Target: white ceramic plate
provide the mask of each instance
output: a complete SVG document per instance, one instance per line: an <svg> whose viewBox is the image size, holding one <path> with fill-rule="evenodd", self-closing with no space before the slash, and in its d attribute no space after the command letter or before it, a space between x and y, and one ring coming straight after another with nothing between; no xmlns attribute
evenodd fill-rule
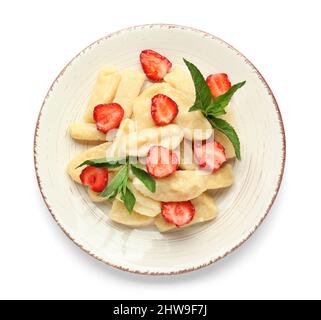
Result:
<svg viewBox="0 0 321 320"><path fill-rule="evenodd" d="M258 71L245 57L225 42L209 34L186 27L170 25L146 25L131 28L112 34L92 44L73 59L60 74L48 92L40 113L35 136L35 165L41 192L48 207L54 218L64 231L77 245L96 258L112 266L131 272L146 274L175 274L194 270L208 265L227 255L246 241L262 222L272 205L279 189L284 169L285 155L285 137L280 112L272 92ZM219 217L214 221L170 234L161 234L153 228L134 230L112 223L108 218L106 207L100 207L90 202L83 187L74 183L65 172L66 165L73 156L88 147L72 141L67 132L68 124L81 118L97 73L103 65L113 65L121 69L131 67L139 69L139 53L146 48L158 51L170 58L174 65L183 65L183 57L195 63L204 74L223 72L228 73L233 83L246 80L248 84L238 92L233 107L236 120L236 125L242 145L242 161L236 161L234 168L236 184L230 189L218 193Z"/></svg>

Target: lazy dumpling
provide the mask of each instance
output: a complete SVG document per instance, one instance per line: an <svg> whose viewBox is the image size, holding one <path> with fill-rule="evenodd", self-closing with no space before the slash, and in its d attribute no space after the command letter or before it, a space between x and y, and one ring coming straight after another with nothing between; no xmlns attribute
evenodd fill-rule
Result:
<svg viewBox="0 0 321 320"><path fill-rule="evenodd" d="M154 217L161 213L161 203L143 195L137 190L133 187L132 183L128 183L129 187L134 195L136 199L136 202L134 207L134 211L142 215L150 217ZM100 196L99 193L92 191L89 187L88 189L88 193L91 200L96 203L106 203L110 201L105 198ZM114 175L113 173L109 173L109 181L113 180ZM119 193L116 197L118 201L123 202Z"/></svg>
<svg viewBox="0 0 321 320"><path fill-rule="evenodd" d="M152 118L151 115L151 98L142 97L138 97L135 101L133 107L133 117L136 122L137 130L140 131L144 129L156 127L155 123Z"/></svg>
<svg viewBox="0 0 321 320"><path fill-rule="evenodd" d="M113 100L117 90L121 77L117 70L111 67L104 67L99 73L88 103L86 112L84 116L85 122L94 123L93 115L93 111L96 106L100 104L111 103Z"/></svg>
<svg viewBox="0 0 321 320"><path fill-rule="evenodd" d="M206 190L214 190L229 187L233 185L234 181L234 176L232 166L229 164L224 164L219 170L212 174L206 175L203 176L204 182L206 186Z"/></svg>
<svg viewBox="0 0 321 320"><path fill-rule="evenodd" d="M184 94L178 90L170 86L167 89L165 94L174 100L177 104L179 109L179 113L174 121L174 123L178 124L181 128L184 128L184 133L185 137L189 140L206 140L211 136L212 132L212 126L200 111L189 112L190 107L194 104L194 99Z"/></svg>
<svg viewBox="0 0 321 320"><path fill-rule="evenodd" d="M176 149L180 144L184 137L182 129L179 126L172 124L162 127L155 127L142 130L137 132L134 121L130 119L124 119L122 122L112 146L109 150L108 156L111 157L136 156L141 157L145 157L151 147L157 145L165 147L169 149Z"/></svg>
<svg viewBox="0 0 321 320"><path fill-rule="evenodd" d="M107 149L111 146L111 143L107 142L100 145L91 148L83 152L78 155L68 164L67 171L70 176L74 181L80 183L81 185L80 175L84 167L76 168L77 167L85 161L87 160L105 158Z"/></svg>
<svg viewBox="0 0 321 320"><path fill-rule="evenodd" d="M160 94L165 94L166 90L170 87L167 83L157 83L150 85L141 92L138 98L146 98L151 100L155 95Z"/></svg>
<svg viewBox="0 0 321 320"><path fill-rule="evenodd" d="M200 223L212 220L216 218L218 213L218 209L213 198L209 194L204 193L192 201L195 208L195 214L193 220L188 224L181 228L184 228ZM167 232L173 230L177 230L177 227L173 224L166 221L161 214L156 217L154 222L156 226L160 232Z"/></svg>
<svg viewBox="0 0 321 320"><path fill-rule="evenodd" d="M136 189L146 196L151 198L157 201L166 202L186 201L189 200L194 199L209 189L218 189L228 187L232 185L234 181L234 179L231 165L227 164L213 174L206 174L195 170L191 171L185 170L181 171L177 171L167 178L160 179L156 179L156 191L154 194L148 190L139 179L135 178L133 180L133 184Z"/></svg>
<svg viewBox="0 0 321 320"><path fill-rule="evenodd" d="M193 99L195 99L195 88L191 75L180 67L176 67L172 69L172 71L165 76L164 81L169 84L176 89L180 90L181 91L192 98Z"/></svg>
<svg viewBox="0 0 321 320"><path fill-rule="evenodd" d="M164 202L185 201L190 200L197 197L205 191L206 187L202 179L198 179L201 178L194 173L197 171L177 171L170 176L166 178L156 180L156 191L157 192L153 193L146 189L142 182L136 178L133 179L133 186L143 194L155 200Z"/></svg>
<svg viewBox="0 0 321 320"><path fill-rule="evenodd" d="M154 217L161 213L161 203L150 198L145 196L137 190L136 190L132 184L133 183L129 183L129 186L136 199L136 202L134 207L134 211L140 214L145 216ZM119 194L117 198L120 202L121 200Z"/></svg>
<svg viewBox="0 0 321 320"><path fill-rule="evenodd" d="M180 159L179 168L183 170L197 170L198 168L198 166L195 161L194 156L193 145L192 141L185 140L181 143L180 148Z"/></svg>
<svg viewBox="0 0 321 320"><path fill-rule="evenodd" d="M145 75L143 73L132 70L124 70L121 75L121 79L113 102L121 105L125 112L124 114L124 118L130 118L132 114L132 109L135 98L138 96L141 90L146 79Z"/></svg>
<svg viewBox="0 0 321 320"><path fill-rule="evenodd" d="M185 140L181 143L180 148L180 161L179 168L183 170L195 170L199 169L199 167L195 158L193 149L193 145L191 141ZM213 129L213 135L214 139L223 145L226 154L227 160L230 160L235 158L235 151L233 146L229 139L222 133L219 131L215 130L215 133Z"/></svg>
<svg viewBox="0 0 321 320"><path fill-rule="evenodd" d="M151 101L154 96L158 94L165 94L170 86L165 83L157 83L150 86L143 91L135 101L133 107L133 116L136 122L138 132L143 129L156 127L156 126L151 116Z"/></svg>
<svg viewBox="0 0 321 320"><path fill-rule="evenodd" d="M69 132L71 137L76 140L82 142L105 142L106 140L106 134L103 133L97 130L96 124L90 123L71 123L69 126Z"/></svg>
<svg viewBox="0 0 321 320"><path fill-rule="evenodd" d="M109 201L105 199L107 198L105 198L100 196L99 193L98 193L94 191L90 188L88 188L88 192L89 198L90 198L92 202L97 203L104 203ZM109 174L109 179L111 179L110 175Z"/></svg>
<svg viewBox="0 0 321 320"><path fill-rule="evenodd" d="M159 94L164 94L168 96L176 102L179 108L179 112L176 118L173 122L183 128L185 137L190 140L206 140L212 135L212 126L200 111L188 112L194 101L195 100L167 84L156 84L146 89L137 99L134 104L134 119L136 120L139 129L147 128L151 126L156 126L151 116L151 100L154 95Z"/></svg>
<svg viewBox="0 0 321 320"><path fill-rule="evenodd" d="M128 212L124 204L118 200L116 198L113 203L112 207L109 213L109 218L113 221L120 224L125 225L129 227L142 227L147 226L153 223L154 219L154 218L142 215L134 211L130 214Z"/></svg>

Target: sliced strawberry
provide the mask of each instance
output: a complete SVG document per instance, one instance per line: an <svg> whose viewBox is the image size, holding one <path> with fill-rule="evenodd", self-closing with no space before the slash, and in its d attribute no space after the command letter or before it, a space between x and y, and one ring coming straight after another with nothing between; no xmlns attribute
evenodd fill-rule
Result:
<svg viewBox="0 0 321 320"><path fill-rule="evenodd" d="M150 175L158 179L167 177L176 171L178 168L179 163L177 155L169 149L159 146L151 147L147 155L147 159L146 164L147 170Z"/></svg>
<svg viewBox="0 0 321 320"><path fill-rule="evenodd" d="M161 210L162 215L167 222L174 224L178 227L189 224L192 220L195 214L195 208L191 201L187 201L183 202L172 202L162 203L162 212Z"/></svg>
<svg viewBox="0 0 321 320"><path fill-rule="evenodd" d="M224 94L225 93L231 88L231 83L229 79L227 74L221 73L219 74L213 74L209 76L208 77L206 81L210 89L213 96L216 97L217 97Z"/></svg>
<svg viewBox="0 0 321 320"><path fill-rule="evenodd" d="M91 187L92 190L96 192L101 192L104 190L108 183L108 169L104 168L99 168L92 166L87 166L82 172L80 175L80 178L83 185Z"/></svg>
<svg viewBox="0 0 321 320"><path fill-rule="evenodd" d="M106 133L111 130L119 127L122 120L124 116L124 110L119 104L115 103L110 103L112 104L103 104L99 105L94 108L93 116L96 123L97 129L98 130L104 133Z"/></svg>
<svg viewBox="0 0 321 320"><path fill-rule="evenodd" d="M197 161L200 167L206 170L213 172L217 171L227 159L224 147L218 142L214 140L215 141L209 141L204 143L198 142L200 143L195 143L194 148L194 154Z"/></svg>
<svg viewBox="0 0 321 320"><path fill-rule="evenodd" d="M170 124L176 117L178 113L178 107L175 101L171 99L171 98L167 96L162 94L158 94L152 98L151 113L151 115L156 125L160 126L164 126Z"/></svg>
<svg viewBox="0 0 321 320"><path fill-rule="evenodd" d="M162 81L166 75L170 70L172 66L172 64L167 58L152 50L145 50L141 52L140 57L140 61L143 69L146 75L150 80L155 81Z"/></svg>

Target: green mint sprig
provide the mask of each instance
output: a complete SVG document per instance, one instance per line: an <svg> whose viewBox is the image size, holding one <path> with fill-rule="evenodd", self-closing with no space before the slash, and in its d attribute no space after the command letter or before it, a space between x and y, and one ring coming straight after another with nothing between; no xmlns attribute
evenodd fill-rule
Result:
<svg viewBox="0 0 321 320"><path fill-rule="evenodd" d="M131 169L133 174L144 184L147 189L153 193L157 192L156 191L156 183L154 179L145 171L137 167L138 166L131 165Z"/></svg>
<svg viewBox="0 0 321 320"><path fill-rule="evenodd" d="M226 109L236 91L243 87L245 85L246 81L237 84L232 86L226 93L220 96L215 98L213 97L204 77L197 67L193 64L185 59L184 58L184 62L188 68L193 80L195 88L196 96L195 102L189 111L191 112L199 109L208 120L211 124L213 128L218 130L225 134L232 144L234 148L236 157L239 161L241 159L240 142L239 138L235 130L229 123L222 119L218 118L220 116L226 114Z"/></svg>
<svg viewBox="0 0 321 320"><path fill-rule="evenodd" d="M76 169L77 169L85 165L92 166L94 166L98 168L108 168L112 169L113 168L117 168L123 165L126 163L126 159L125 158L121 159L116 159L108 158L110 159L102 158L100 159L87 160L80 164Z"/></svg>
<svg viewBox="0 0 321 320"><path fill-rule="evenodd" d="M120 198L124 203L125 206L129 213L132 213L136 203L136 199L133 193L130 189L128 185L129 177L129 170L131 169L132 173L145 185L147 189L153 193L155 193L156 189L156 183L154 179L145 171L129 163L129 158L123 159L109 159L104 158L100 159L87 160L77 167L78 168L85 165L88 165L100 168L117 168L123 166L118 172L112 180L107 186L99 195L104 198L109 199L115 199L118 194L120 194Z"/></svg>

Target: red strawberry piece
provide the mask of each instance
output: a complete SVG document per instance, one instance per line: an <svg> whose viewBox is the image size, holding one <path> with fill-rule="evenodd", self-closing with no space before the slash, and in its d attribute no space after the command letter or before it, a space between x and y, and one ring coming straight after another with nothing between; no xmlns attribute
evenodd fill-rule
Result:
<svg viewBox="0 0 321 320"><path fill-rule="evenodd" d="M213 172L217 171L227 159L226 156L225 149L218 141L212 140L214 141L209 141L204 143L198 142L200 143L195 143L194 148L194 154L197 161L200 167L206 170Z"/></svg>
<svg viewBox="0 0 321 320"><path fill-rule="evenodd" d="M82 172L80 175L80 178L83 185L91 187L92 190L96 192L101 192L104 190L108 183L108 169L104 168L99 168L92 166L87 166Z"/></svg>
<svg viewBox="0 0 321 320"><path fill-rule="evenodd" d="M151 147L147 155L147 159L146 164L147 170L150 175L158 179L168 177L178 169L179 162L176 154L170 150L166 148L159 146Z"/></svg>
<svg viewBox="0 0 321 320"><path fill-rule="evenodd" d="M178 227L189 224L192 220L195 214L195 208L191 201L187 201L183 202L172 202L162 203L162 215L167 222L174 224Z"/></svg>
<svg viewBox="0 0 321 320"><path fill-rule="evenodd" d="M152 50L145 50L141 52L140 57L140 61L143 69L146 75L150 80L155 81L162 81L166 75L170 70L172 66L172 64L167 58Z"/></svg>
<svg viewBox="0 0 321 320"><path fill-rule="evenodd" d="M170 124L176 117L178 113L178 107L175 101L171 99L171 98L167 96L162 94L158 94L152 98L151 113L151 115L156 125L160 126L164 126Z"/></svg>
<svg viewBox="0 0 321 320"><path fill-rule="evenodd" d="M221 73L219 74L213 74L209 76L208 77L206 81L210 89L213 96L216 97L217 97L224 94L225 93L231 88L231 83L229 79L227 74Z"/></svg>
<svg viewBox="0 0 321 320"><path fill-rule="evenodd" d="M106 133L111 130L119 127L122 120L124 116L124 110L119 104L115 103L110 103L112 104L103 104L99 105L94 108L93 116L96 123L97 129L98 130L104 133Z"/></svg>

